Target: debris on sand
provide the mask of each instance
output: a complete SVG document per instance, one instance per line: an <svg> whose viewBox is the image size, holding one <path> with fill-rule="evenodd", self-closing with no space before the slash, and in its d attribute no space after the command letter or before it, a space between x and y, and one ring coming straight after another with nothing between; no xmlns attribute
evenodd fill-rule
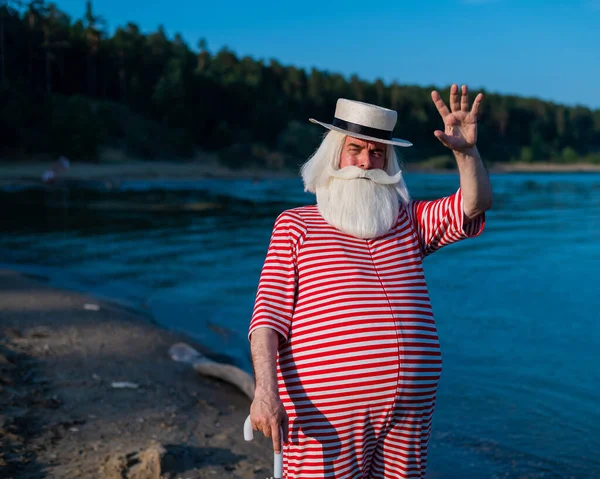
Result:
<svg viewBox="0 0 600 479"><path fill-rule="evenodd" d="M112 388L119 389L138 389L139 385L135 383L126 381L122 381L120 382L112 382L111 384Z"/></svg>
<svg viewBox="0 0 600 479"><path fill-rule="evenodd" d="M102 479L161 479L161 461L166 452L165 448L161 444L154 442L150 446L143 450L134 452L124 455L114 455L108 456L100 471Z"/></svg>
<svg viewBox="0 0 600 479"><path fill-rule="evenodd" d="M100 309L101 309L99 305L91 303L87 303L83 305L85 310L94 311L100 311Z"/></svg>

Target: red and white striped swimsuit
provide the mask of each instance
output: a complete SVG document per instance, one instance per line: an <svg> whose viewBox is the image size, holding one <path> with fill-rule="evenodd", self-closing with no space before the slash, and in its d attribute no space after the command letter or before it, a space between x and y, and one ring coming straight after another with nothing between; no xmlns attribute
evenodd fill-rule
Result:
<svg viewBox="0 0 600 479"><path fill-rule="evenodd" d="M341 232L328 224L313 205L284 211L277 219L260 279L249 335L259 327L273 328L282 336L278 356L278 379L280 396L289 417L288 443L284 448L284 478L425 478L427 451L438 382L442 368L438 338L422 266L422 259L443 246L480 233L485 225L483 216L464 227L461 189L454 195L434 201L413 201L400 208L397 224L388 234L372 240L361 240Z"/></svg>

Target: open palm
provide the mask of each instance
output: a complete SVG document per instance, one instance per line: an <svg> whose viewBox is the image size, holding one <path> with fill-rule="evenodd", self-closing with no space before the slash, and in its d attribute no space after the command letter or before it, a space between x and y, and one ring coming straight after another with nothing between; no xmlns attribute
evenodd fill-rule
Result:
<svg viewBox="0 0 600 479"><path fill-rule="evenodd" d="M446 146L452 150L463 151L473 147L477 141L477 125L478 113L483 96L480 92L476 97L470 110L469 109L468 88L463 84L460 96L458 85L452 84L450 92L450 111L437 91L431 93L432 98L442 118L445 127L445 131L438 130L434 131L434 135Z"/></svg>

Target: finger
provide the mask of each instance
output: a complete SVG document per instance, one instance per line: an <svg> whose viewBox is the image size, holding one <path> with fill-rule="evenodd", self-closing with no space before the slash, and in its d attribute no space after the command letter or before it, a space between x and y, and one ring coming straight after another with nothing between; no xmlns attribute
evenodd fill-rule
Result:
<svg viewBox="0 0 600 479"><path fill-rule="evenodd" d="M263 426L262 424L261 430L263 433L265 437L271 437L271 428L268 424L264 424Z"/></svg>
<svg viewBox="0 0 600 479"><path fill-rule="evenodd" d="M448 148L452 148L451 141L450 137L443 132L439 130L434 131L434 133L437 139Z"/></svg>
<svg viewBox="0 0 600 479"><path fill-rule="evenodd" d="M439 93L436 91L432 91L431 96L434 103L436 107L442 118L444 118L449 115L450 115L450 112Z"/></svg>
<svg viewBox="0 0 600 479"><path fill-rule="evenodd" d="M452 84L450 91L450 102L451 112L455 112L460 110L459 93L458 85L454 84Z"/></svg>
<svg viewBox="0 0 600 479"><path fill-rule="evenodd" d="M468 112L469 111L469 107L468 90L466 85L462 85L461 98L460 102L461 106L461 110L464 112Z"/></svg>
<svg viewBox="0 0 600 479"><path fill-rule="evenodd" d="M271 429L273 441L273 449L276 454L280 454L281 452L281 438L280 429L278 424L275 424Z"/></svg>
<svg viewBox="0 0 600 479"><path fill-rule="evenodd" d="M471 111L471 113L477 117L479 114L480 106L483 99L483 94L479 93L476 97L473 104Z"/></svg>

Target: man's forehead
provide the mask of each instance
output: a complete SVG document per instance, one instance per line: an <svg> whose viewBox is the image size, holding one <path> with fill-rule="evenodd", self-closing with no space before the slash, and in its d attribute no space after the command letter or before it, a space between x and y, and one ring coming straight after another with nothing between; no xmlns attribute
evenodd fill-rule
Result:
<svg viewBox="0 0 600 479"><path fill-rule="evenodd" d="M358 145L362 147L370 147L379 149L386 149L386 144L374 141L368 140L347 136L345 141L345 145L353 144Z"/></svg>

